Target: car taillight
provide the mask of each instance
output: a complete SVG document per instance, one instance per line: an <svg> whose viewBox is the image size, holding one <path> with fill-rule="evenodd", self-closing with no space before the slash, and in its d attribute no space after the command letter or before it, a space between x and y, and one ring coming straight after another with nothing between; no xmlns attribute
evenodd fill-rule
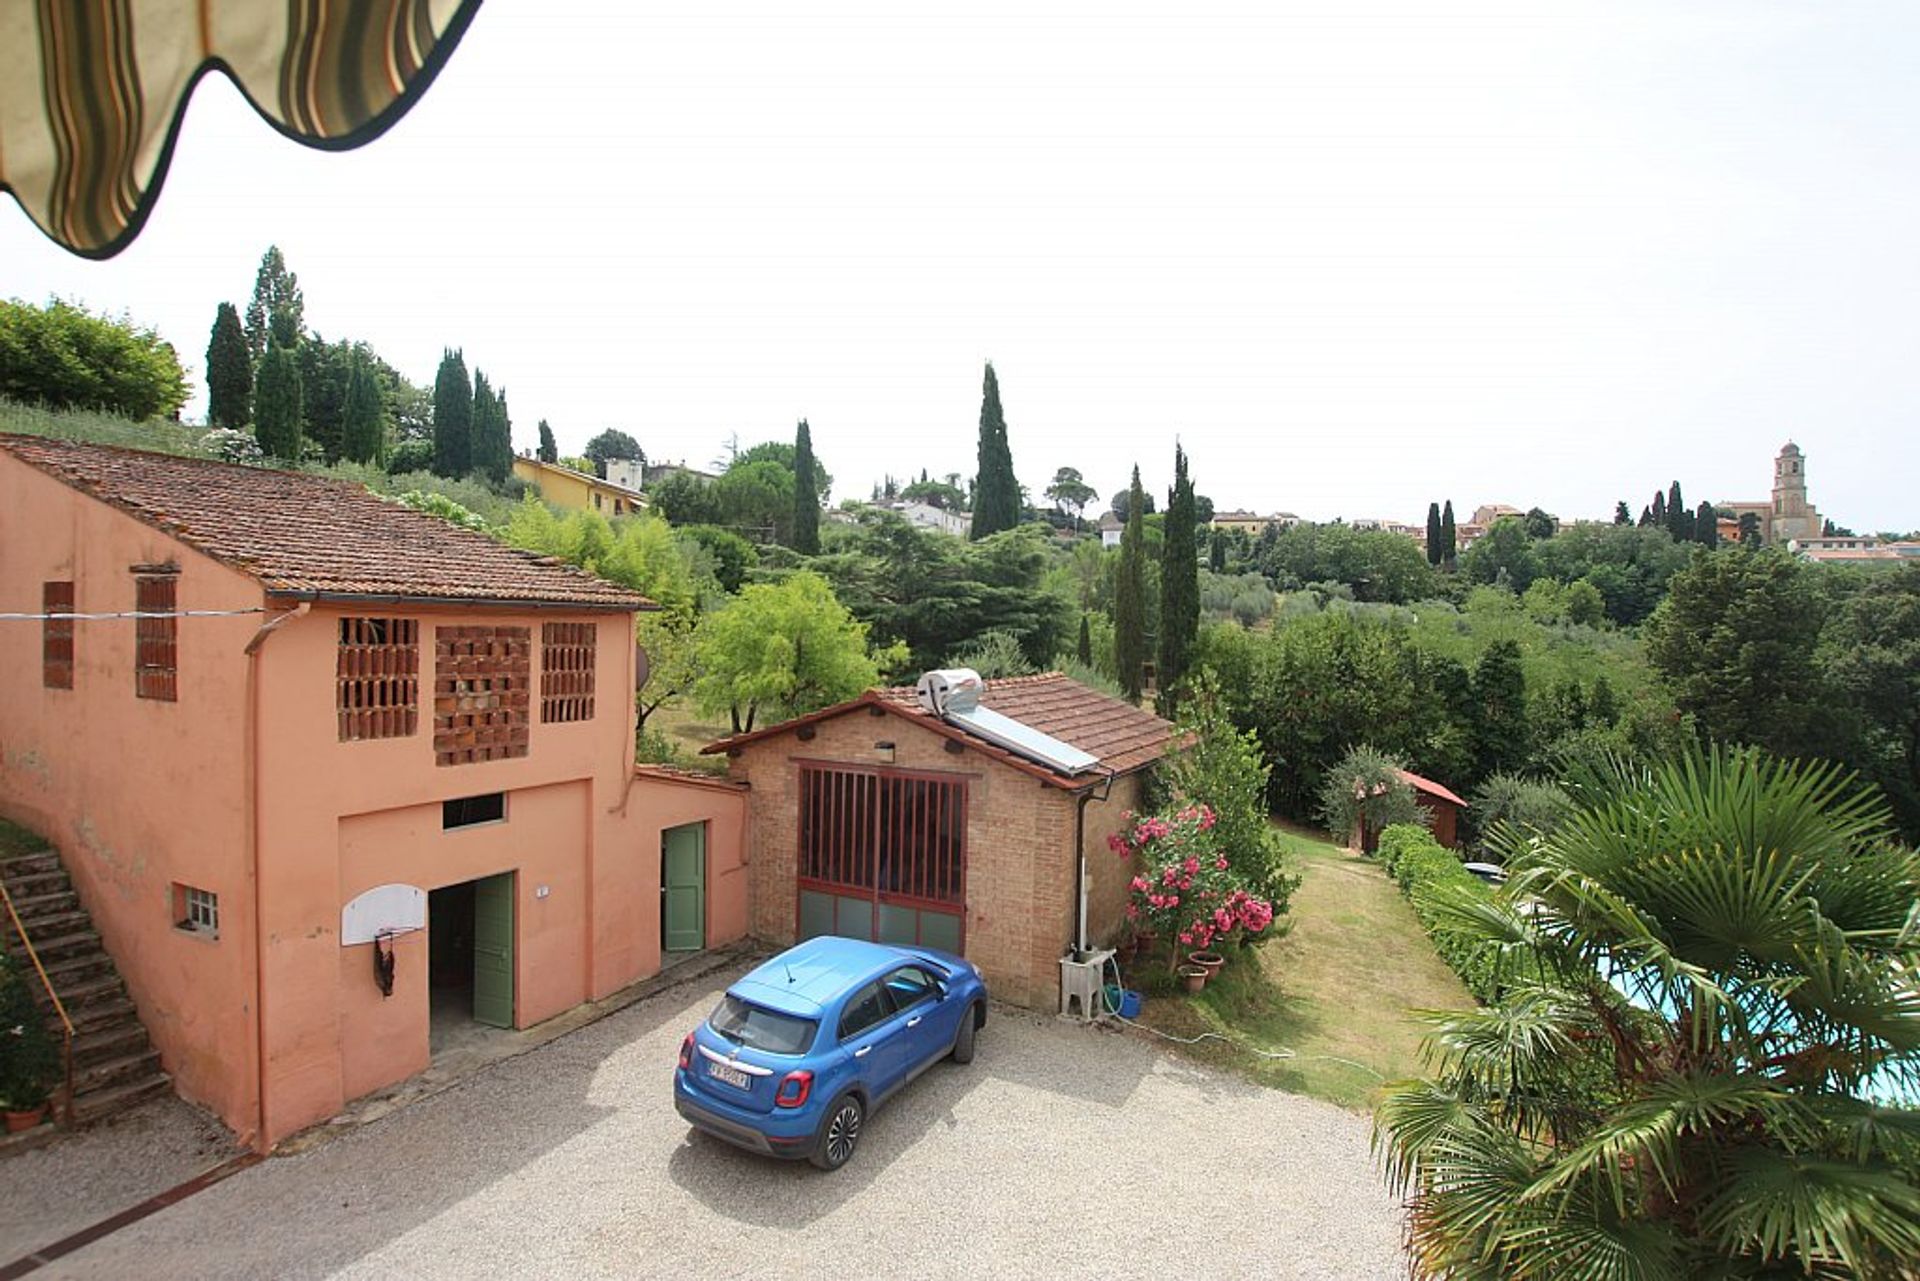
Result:
<svg viewBox="0 0 1920 1281"><path fill-rule="evenodd" d="M775 1104L780 1107L793 1108L803 1107L809 1097L813 1080L813 1072L806 1070L796 1070L788 1074L781 1082L776 1093Z"/></svg>
<svg viewBox="0 0 1920 1281"><path fill-rule="evenodd" d="M682 1069L691 1069L695 1040L693 1032L689 1032L684 1039L680 1048L678 1059L678 1066Z"/></svg>

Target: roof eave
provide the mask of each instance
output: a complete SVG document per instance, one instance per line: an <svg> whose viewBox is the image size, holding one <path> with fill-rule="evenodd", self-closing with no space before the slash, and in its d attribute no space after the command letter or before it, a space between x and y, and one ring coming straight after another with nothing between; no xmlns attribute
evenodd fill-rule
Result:
<svg viewBox="0 0 1920 1281"><path fill-rule="evenodd" d="M523 598L446 596L415 593L368 593L331 591L319 589L291 589L268 586L265 593L273 600L322 603L444 606L512 610L624 613L659 611L662 607L656 603L640 598L633 602L569 600L543 600Z"/></svg>

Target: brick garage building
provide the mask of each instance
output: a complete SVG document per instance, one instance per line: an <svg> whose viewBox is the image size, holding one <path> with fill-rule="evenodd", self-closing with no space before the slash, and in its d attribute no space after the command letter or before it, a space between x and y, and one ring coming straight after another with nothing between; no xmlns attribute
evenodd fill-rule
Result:
<svg viewBox="0 0 1920 1281"><path fill-rule="evenodd" d="M1123 826L1123 813L1140 809L1143 774L1167 749L1173 728L1162 719L1055 673L987 682L981 705L1099 758L1098 770L1066 776L923 711L910 688L878 690L807 716L714 743L705 750L728 754L731 777L750 786L748 849L752 933L778 945L823 932L927 944L959 951L980 966L999 997L1032 1007L1053 1008L1059 999L1059 960L1075 938L1080 852L1091 877L1086 930L1090 943L1110 942L1122 929L1131 866L1111 853L1107 838Z"/></svg>

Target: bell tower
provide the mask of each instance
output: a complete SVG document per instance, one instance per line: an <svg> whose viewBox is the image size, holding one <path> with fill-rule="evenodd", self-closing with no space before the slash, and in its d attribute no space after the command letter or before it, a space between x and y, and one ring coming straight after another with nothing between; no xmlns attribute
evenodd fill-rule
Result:
<svg viewBox="0 0 1920 1281"><path fill-rule="evenodd" d="M1789 540L1816 537L1822 532L1822 523L1817 511L1808 501L1803 456L1797 445L1790 441L1782 448L1776 459L1768 542L1778 544Z"/></svg>

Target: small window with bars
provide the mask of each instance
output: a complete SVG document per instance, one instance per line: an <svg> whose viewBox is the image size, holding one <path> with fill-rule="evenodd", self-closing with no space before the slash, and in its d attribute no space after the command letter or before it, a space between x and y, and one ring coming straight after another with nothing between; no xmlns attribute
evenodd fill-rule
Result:
<svg viewBox="0 0 1920 1281"><path fill-rule="evenodd" d="M338 733L341 742L408 737L417 732L419 712L419 622L413 619L350 617L340 619L336 677Z"/></svg>
<svg viewBox="0 0 1920 1281"><path fill-rule="evenodd" d="M136 639L135 672L137 698L177 702L177 571L136 569Z"/></svg>
<svg viewBox="0 0 1920 1281"><path fill-rule="evenodd" d="M543 723L585 721L593 718L597 625L592 623L548 623L543 625L541 701Z"/></svg>
<svg viewBox="0 0 1920 1281"><path fill-rule="evenodd" d="M177 883L173 887L175 928L181 931L213 938L219 936L219 910L218 897L216 892Z"/></svg>
<svg viewBox="0 0 1920 1281"><path fill-rule="evenodd" d="M74 685L74 619L54 616L75 613L75 584L70 581L48 581L43 584L43 614L48 616L43 620L43 685L51 689L72 689Z"/></svg>

